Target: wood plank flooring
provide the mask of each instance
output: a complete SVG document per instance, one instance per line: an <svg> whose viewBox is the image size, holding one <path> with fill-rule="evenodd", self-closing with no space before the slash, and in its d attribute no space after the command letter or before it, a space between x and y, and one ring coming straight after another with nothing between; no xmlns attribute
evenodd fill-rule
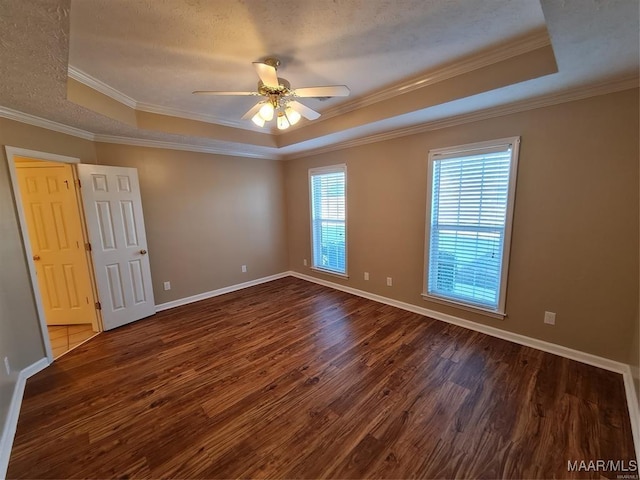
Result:
<svg viewBox="0 0 640 480"><path fill-rule="evenodd" d="M164 312L91 339L28 381L8 471L8 478L540 478L601 478L597 472L567 472L567 461L606 459L626 461L635 459L622 379L619 375L290 277Z"/></svg>
<svg viewBox="0 0 640 480"><path fill-rule="evenodd" d="M47 328L54 359L57 359L61 356L79 345L99 333L93 331L92 324L88 324L62 325L48 325Z"/></svg>

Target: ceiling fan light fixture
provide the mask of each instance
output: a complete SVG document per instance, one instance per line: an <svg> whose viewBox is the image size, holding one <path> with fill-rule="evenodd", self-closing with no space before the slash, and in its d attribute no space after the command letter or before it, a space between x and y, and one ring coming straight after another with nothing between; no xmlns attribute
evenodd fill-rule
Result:
<svg viewBox="0 0 640 480"><path fill-rule="evenodd" d="M279 112L277 119L277 128L280 130L284 130L288 128L289 128L290 124L286 116L283 112Z"/></svg>
<svg viewBox="0 0 640 480"><path fill-rule="evenodd" d="M260 113L256 113L252 118L253 123L260 127L263 127L265 124L265 120L261 117Z"/></svg>
<svg viewBox="0 0 640 480"><path fill-rule="evenodd" d="M274 108L272 104L270 103L265 103L260 109L258 115L265 121L270 121L273 119L274 113Z"/></svg>
<svg viewBox="0 0 640 480"><path fill-rule="evenodd" d="M277 127L280 131L298 123L302 117L308 120L316 120L321 114L295 99L300 98L324 98L349 96L350 90L346 85L332 85L292 89L289 81L277 76L277 69L280 64L278 59L270 57L261 62L252 62L259 77L257 91L221 91L199 90L193 91L194 94L218 96L228 95L235 96L258 96L262 98L242 116L242 120L251 119L259 127L264 127L266 123L275 119Z"/></svg>
<svg viewBox="0 0 640 480"><path fill-rule="evenodd" d="M292 126L298 123L301 118L301 115L291 107L287 107L285 110L285 114L291 126Z"/></svg>

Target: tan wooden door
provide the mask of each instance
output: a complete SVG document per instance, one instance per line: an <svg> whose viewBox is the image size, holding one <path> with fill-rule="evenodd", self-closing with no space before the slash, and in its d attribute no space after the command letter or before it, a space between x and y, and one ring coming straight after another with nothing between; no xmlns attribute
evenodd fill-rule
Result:
<svg viewBox="0 0 640 480"><path fill-rule="evenodd" d="M75 182L71 165L62 163L30 161L26 159L17 159L16 166L22 203L27 225L37 277L47 324L56 325L90 323L97 327L96 307L92 287L90 269L86 252Z"/></svg>

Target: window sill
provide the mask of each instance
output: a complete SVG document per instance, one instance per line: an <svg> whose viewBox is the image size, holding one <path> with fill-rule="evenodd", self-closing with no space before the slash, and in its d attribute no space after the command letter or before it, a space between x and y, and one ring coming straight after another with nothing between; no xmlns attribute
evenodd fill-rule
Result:
<svg viewBox="0 0 640 480"><path fill-rule="evenodd" d="M482 315L487 316L498 319L503 320L507 317L506 313L485 309L481 307L478 307L438 297L423 293L422 295L423 299L444 305L464 310Z"/></svg>
<svg viewBox="0 0 640 480"><path fill-rule="evenodd" d="M347 279L350 277L346 274L344 274L337 272L331 271L316 267L310 267L310 269L316 272L325 274L337 277L340 278Z"/></svg>

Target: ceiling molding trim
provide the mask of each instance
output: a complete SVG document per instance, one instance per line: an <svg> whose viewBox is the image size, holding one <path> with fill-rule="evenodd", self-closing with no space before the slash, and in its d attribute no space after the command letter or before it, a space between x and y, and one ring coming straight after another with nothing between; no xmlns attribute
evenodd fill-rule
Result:
<svg viewBox="0 0 640 480"><path fill-rule="evenodd" d="M223 146L215 146L193 145L138 138L98 134L93 141L97 142L156 148L194 152L201 153L216 154L252 158L274 160L282 160L281 156L276 154L267 154L244 151L236 148Z"/></svg>
<svg viewBox="0 0 640 480"><path fill-rule="evenodd" d="M69 65L68 70L68 76L84 85L97 91L127 106L136 110L151 113L206 122L250 130L255 130L245 122L237 121L230 121L214 115L196 113L171 107L139 102L105 83L80 70L73 66Z"/></svg>
<svg viewBox="0 0 640 480"><path fill-rule="evenodd" d="M509 43L486 50L478 54L469 56L422 75L392 86L328 109L323 112L321 120L325 120L346 113L410 92L496 63L546 46L551 44L547 31L543 29Z"/></svg>
<svg viewBox="0 0 640 480"><path fill-rule="evenodd" d="M119 102L131 108L136 108L137 101L105 83L74 67L70 65L68 67L68 76L73 79Z"/></svg>
<svg viewBox="0 0 640 480"><path fill-rule="evenodd" d="M163 148L173 150L191 151L202 153L209 153L225 155L274 160L281 160L283 156L276 154L266 154L251 152L247 152L237 148L218 146L205 146L184 144L173 142L168 142L138 138L96 134L83 130L5 107L0 106L0 118L4 118L76 137L95 142L114 143L136 146L145 146L155 148Z"/></svg>
<svg viewBox="0 0 640 480"><path fill-rule="evenodd" d="M254 129L247 125L246 122L236 121L229 121L213 115L203 114L191 112L175 108L145 103L137 102L134 108L139 111L193 120L222 125L254 131L263 131Z"/></svg>
<svg viewBox="0 0 640 480"><path fill-rule="evenodd" d="M398 96L424 87L507 59L549 45L550 41L547 31L543 29L513 41L464 58L422 75L328 109L323 112L321 121ZM195 120L255 131L247 122L227 120L214 115L195 113L171 107L139 102L98 79L69 64L68 69L69 77L131 108L145 112ZM284 133L274 129L271 133L277 135Z"/></svg>
<svg viewBox="0 0 640 480"><path fill-rule="evenodd" d="M111 143L186 151L275 160L291 160L367 144L444 128L544 107L639 87L639 77L634 75L627 77L594 85L586 86L492 108L379 133L337 143L319 148L291 154L263 153L249 152L229 146L211 146L191 145L173 142L168 142L138 138L96 134L9 108L0 106L0 117L84 139L96 142Z"/></svg>
<svg viewBox="0 0 640 480"><path fill-rule="evenodd" d="M428 122L370 135L337 143L323 147L294 154L284 155L284 160L292 160L329 152L397 138L425 132L497 117L578 100L639 87L639 80L638 75L603 83L576 88L562 92L550 94L531 99L516 102L456 116Z"/></svg>
<svg viewBox="0 0 640 480"><path fill-rule="evenodd" d="M93 141L95 137L93 133L81 129L56 122L8 108L6 107L0 106L0 117L19 122L69 135L87 140Z"/></svg>

